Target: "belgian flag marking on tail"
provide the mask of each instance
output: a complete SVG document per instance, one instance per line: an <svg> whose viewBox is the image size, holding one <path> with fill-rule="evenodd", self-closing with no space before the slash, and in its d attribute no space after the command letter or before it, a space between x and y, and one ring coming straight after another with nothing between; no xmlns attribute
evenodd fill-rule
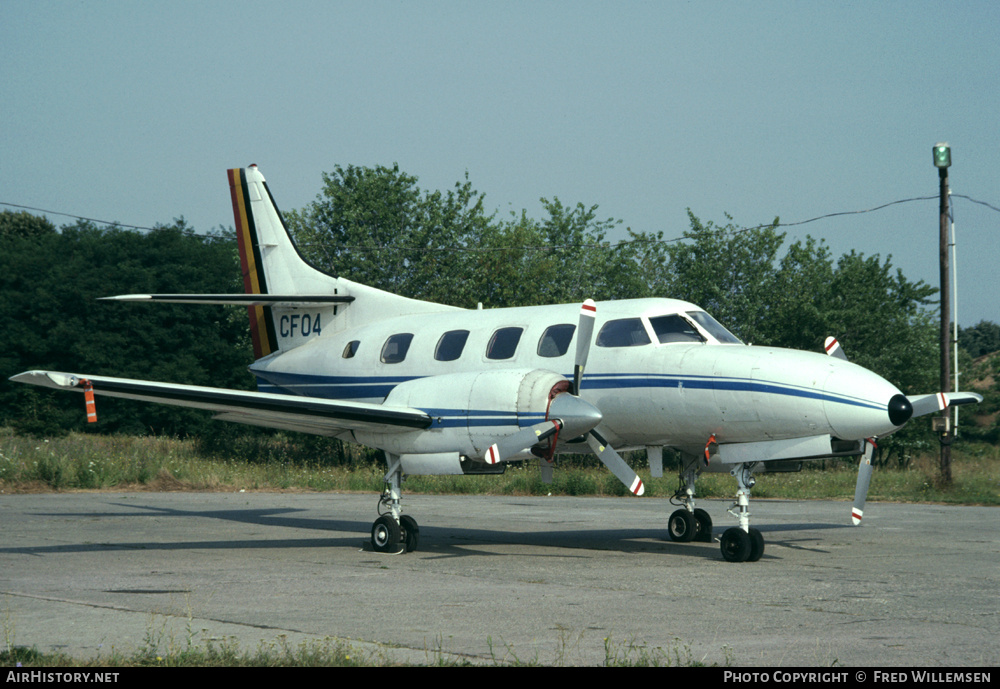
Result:
<svg viewBox="0 0 1000 689"><path fill-rule="evenodd" d="M257 295L268 294L267 286L260 251L258 235L250 205L251 194L244 169L236 168L228 171L243 279L246 294ZM258 305L248 307L255 360L277 351L277 341L271 307Z"/></svg>

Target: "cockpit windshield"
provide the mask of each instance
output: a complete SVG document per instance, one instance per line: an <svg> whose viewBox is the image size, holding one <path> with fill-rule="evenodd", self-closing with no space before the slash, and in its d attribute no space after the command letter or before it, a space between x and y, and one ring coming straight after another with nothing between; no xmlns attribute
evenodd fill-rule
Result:
<svg viewBox="0 0 1000 689"><path fill-rule="evenodd" d="M649 319L660 344L684 342L692 343L702 343L706 340L690 321L678 314L653 317Z"/></svg>
<svg viewBox="0 0 1000 689"><path fill-rule="evenodd" d="M740 340L706 312L702 311L692 311L687 313L696 323L713 337L720 343L725 344L742 344L744 343Z"/></svg>

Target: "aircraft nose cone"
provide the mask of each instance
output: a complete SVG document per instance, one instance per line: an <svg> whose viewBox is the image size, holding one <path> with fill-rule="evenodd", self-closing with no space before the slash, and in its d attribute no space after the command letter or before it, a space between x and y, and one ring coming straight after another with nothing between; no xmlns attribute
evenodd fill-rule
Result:
<svg viewBox="0 0 1000 689"><path fill-rule="evenodd" d="M910 419L913 413L913 407L907 398L901 394L896 394L890 400L888 404L888 413L890 421L894 426L902 426Z"/></svg>

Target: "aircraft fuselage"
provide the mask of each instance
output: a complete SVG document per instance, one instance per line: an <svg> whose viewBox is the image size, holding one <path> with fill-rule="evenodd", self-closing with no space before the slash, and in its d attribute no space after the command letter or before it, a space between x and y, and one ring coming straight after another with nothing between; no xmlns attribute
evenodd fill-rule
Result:
<svg viewBox="0 0 1000 689"><path fill-rule="evenodd" d="M840 439L859 439L889 432L897 428L888 420L887 402L900 391L879 376L850 362L816 353L735 343L723 343L692 316L705 313L693 304L666 298L599 302L593 345L580 395L602 412L601 432L616 447L669 446L697 450L714 434L718 443L743 443L829 435ZM571 380L576 340L553 344L546 334L575 327L579 305L558 305L488 310L447 310L440 313L397 317L359 327L324 334L291 351L256 362L250 369L258 376L259 390L376 403L413 405L433 415L440 433L401 434L382 444L398 451L438 452L453 442L446 429L471 426L463 452L479 456L492 439L516 426L526 426L545 419L545 408L512 410L504 400L525 384L518 375L547 370ZM681 316L700 339L662 342L652 323L666 316ZM460 388L485 375L481 386L490 388L475 400L462 400ZM442 352L447 337L464 338L460 348ZM562 438L558 451L574 451L569 438ZM605 326L613 322L619 333L604 338ZM419 386L419 395L405 395L405 386ZM505 333L516 343L495 343ZM299 322L316 321L305 312ZM637 322L644 332L628 332Z"/></svg>

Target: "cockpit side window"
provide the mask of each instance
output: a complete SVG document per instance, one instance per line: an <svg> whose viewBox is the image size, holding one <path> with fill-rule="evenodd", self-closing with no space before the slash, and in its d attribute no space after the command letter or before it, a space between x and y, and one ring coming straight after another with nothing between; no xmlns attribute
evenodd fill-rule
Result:
<svg viewBox="0 0 1000 689"><path fill-rule="evenodd" d="M740 340L706 312L702 311L692 311L687 313L693 320L720 343L725 344L742 344L744 343Z"/></svg>
<svg viewBox="0 0 1000 689"><path fill-rule="evenodd" d="M465 330L457 330L447 332L440 338L435 351L434 358L439 361L453 361L460 358L469 335L469 331Z"/></svg>
<svg viewBox="0 0 1000 689"><path fill-rule="evenodd" d="M381 353L381 362L389 364L399 363L404 360L413 337L413 334L406 333L404 334L396 334L389 337L383 347Z"/></svg>
<svg viewBox="0 0 1000 689"><path fill-rule="evenodd" d="M360 344L359 340L355 340L348 343L345 348L343 352L342 357L346 359L349 358L353 358L357 352Z"/></svg>
<svg viewBox="0 0 1000 689"><path fill-rule="evenodd" d="M649 318L658 340L661 344L682 342L691 343L702 343L706 341L694 325L685 318L676 314Z"/></svg>
<svg viewBox="0 0 1000 689"><path fill-rule="evenodd" d="M567 352L575 330L576 326L571 324L561 324L548 327L544 332L540 338L537 350L537 354L542 357L551 358L563 356Z"/></svg>
<svg viewBox="0 0 1000 689"><path fill-rule="evenodd" d="M521 336L523 332L523 328L517 327L508 327L506 328L501 328L495 331L489 342L486 354L488 359L498 360L509 359L513 357Z"/></svg>
<svg viewBox="0 0 1000 689"><path fill-rule="evenodd" d="M596 341L598 347L628 347L646 345L652 343L640 318L627 318L609 321L601 328Z"/></svg>

